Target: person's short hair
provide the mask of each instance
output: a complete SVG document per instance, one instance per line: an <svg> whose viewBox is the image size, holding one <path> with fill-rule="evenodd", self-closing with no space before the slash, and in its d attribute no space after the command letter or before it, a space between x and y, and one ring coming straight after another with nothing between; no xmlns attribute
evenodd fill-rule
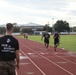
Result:
<svg viewBox="0 0 76 75"><path fill-rule="evenodd" d="M12 29L13 25L12 23L7 23L6 25L6 29L9 31Z"/></svg>

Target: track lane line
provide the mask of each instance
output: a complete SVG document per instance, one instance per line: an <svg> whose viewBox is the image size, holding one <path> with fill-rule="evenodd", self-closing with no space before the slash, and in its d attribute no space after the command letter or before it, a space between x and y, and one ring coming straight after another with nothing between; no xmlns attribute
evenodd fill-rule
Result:
<svg viewBox="0 0 76 75"><path fill-rule="evenodd" d="M16 75L18 75L18 73L16 69L15 70Z"/></svg>
<svg viewBox="0 0 76 75"><path fill-rule="evenodd" d="M44 75L46 75L35 63L25 54L21 48L20 49L20 50L24 55L28 57L28 58L37 69Z"/></svg>
<svg viewBox="0 0 76 75"><path fill-rule="evenodd" d="M42 57L53 64L66 72L71 75L75 75L74 74L62 67L52 61L47 58L36 52L32 49L29 47L25 46L23 43L19 42L23 45L24 45L24 47L28 48L29 49L35 53Z"/></svg>
<svg viewBox="0 0 76 75"><path fill-rule="evenodd" d="M71 61L63 57L61 57L55 54L49 53L56 56L56 57L59 57L59 58L63 59L71 63L76 65L76 63ZM43 50L42 49L34 45L34 46L33 46L33 44L29 44L29 45L31 45L31 46L38 48L38 49ZM28 44L28 43L27 43Z"/></svg>

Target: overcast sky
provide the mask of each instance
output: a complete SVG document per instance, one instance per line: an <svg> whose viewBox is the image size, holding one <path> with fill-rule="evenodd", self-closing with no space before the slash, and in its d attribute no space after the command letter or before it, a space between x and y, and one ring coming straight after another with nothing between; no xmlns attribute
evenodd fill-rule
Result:
<svg viewBox="0 0 76 75"><path fill-rule="evenodd" d="M57 20L63 20L69 22L71 27L76 26L76 0L0 0L0 24L5 24L9 22L17 22L19 24L25 24L31 22L32 22L44 25L49 22L49 23L51 27L53 23L54 24Z"/></svg>

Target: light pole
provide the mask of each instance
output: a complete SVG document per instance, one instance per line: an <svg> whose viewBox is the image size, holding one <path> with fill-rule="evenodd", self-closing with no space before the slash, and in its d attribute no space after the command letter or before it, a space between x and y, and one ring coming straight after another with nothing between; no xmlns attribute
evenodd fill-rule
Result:
<svg viewBox="0 0 76 75"><path fill-rule="evenodd" d="M49 28L50 23L49 25L49 20L47 26L47 32Z"/></svg>
<svg viewBox="0 0 76 75"><path fill-rule="evenodd" d="M55 30L53 24L54 18L52 18L52 34L54 34Z"/></svg>

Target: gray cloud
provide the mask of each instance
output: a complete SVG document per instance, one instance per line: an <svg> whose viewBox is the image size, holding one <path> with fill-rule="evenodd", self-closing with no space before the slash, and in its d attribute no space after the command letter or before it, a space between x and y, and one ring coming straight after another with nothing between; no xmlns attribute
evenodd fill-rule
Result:
<svg viewBox="0 0 76 75"><path fill-rule="evenodd" d="M0 0L0 14L1 12L0 18L1 16L0 20L2 20L1 22L5 23L7 21L11 21L12 22L17 21L19 23L26 22L24 23L32 21L39 22L43 24L43 23L47 23L46 22L51 20L51 18L59 19L63 19L63 18L67 20L66 18L70 17L72 18L76 17L76 1L74 0ZM9 17L10 19L8 20L7 18ZM2 21L5 19L6 21ZM74 24L75 24L75 23L73 20Z"/></svg>

